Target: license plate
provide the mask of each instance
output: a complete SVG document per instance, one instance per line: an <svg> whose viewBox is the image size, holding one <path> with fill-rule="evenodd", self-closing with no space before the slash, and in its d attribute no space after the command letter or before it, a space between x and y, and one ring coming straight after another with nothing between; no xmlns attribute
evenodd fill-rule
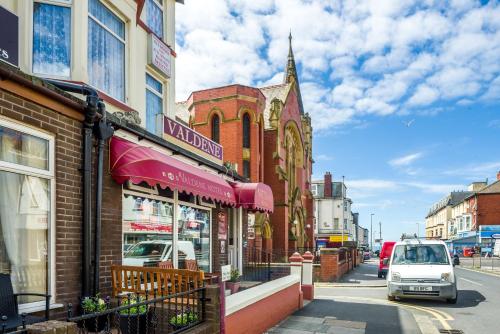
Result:
<svg viewBox="0 0 500 334"><path fill-rule="evenodd" d="M432 291L432 287L430 286L410 286L409 289L411 291Z"/></svg>

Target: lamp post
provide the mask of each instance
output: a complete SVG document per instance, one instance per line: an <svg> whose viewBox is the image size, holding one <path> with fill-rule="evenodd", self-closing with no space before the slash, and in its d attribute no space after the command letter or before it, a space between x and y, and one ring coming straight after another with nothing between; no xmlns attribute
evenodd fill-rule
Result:
<svg viewBox="0 0 500 334"><path fill-rule="evenodd" d="M372 212L370 215L370 222L371 220L370 225L370 250L373 251L373 224L372 226L373 218L374 214Z"/></svg>

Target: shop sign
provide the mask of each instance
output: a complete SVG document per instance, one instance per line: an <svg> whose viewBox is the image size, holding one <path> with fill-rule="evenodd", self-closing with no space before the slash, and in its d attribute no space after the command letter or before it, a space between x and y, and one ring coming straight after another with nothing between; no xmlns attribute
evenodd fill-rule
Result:
<svg viewBox="0 0 500 334"><path fill-rule="evenodd" d="M333 235L329 237L329 241L332 242L337 242L348 241L348 235L343 235L345 236L339 235Z"/></svg>
<svg viewBox="0 0 500 334"><path fill-rule="evenodd" d="M222 282L229 281L231 276L231 265L224 265L226 266L221 266L221 280Z"/></svg>
<svg viewBox="0 0 500 334"><path fill-rule="evenodd" d="M19 34L18 17L14 14L4 8L0 5L0 60L4 61L11 64L15 66L19 66Z"/></svg>
<svg viewBox="0 0 500 334"><path fill-rule="evenodd" d="M152 66L156 69L161 72L165 75L170 78L171 76L171 52L169 47L162 41L153 34L149 34L148 49L148 64Z"/></svg>
<svg viewBox="0 0 500 334"><path fill-rule="evenodd" d="M202 152L203 156L217 163L222 163L223 157L223 149L221 145L200 134L194 130L172 119L165 116L164 119L164 137L165 139L177 142L181 146L191 150L194 148Z"/></svg>
<svg viewBox="0 0 500 334"><path fill-rule="evenodd" d="M254 229L255 223L255 214L251 213L249 213L248 216L248 225L247 238L250 239L255 239L255 227Z"/></svg>
<svg viewBox="0 0 500 334"><path fill-rule="evenodd" d="M217 216L218 234L218 239L221 240L227 240L227 224L226 215L225 213L221 211L222 212L218 212Z"/></svg>

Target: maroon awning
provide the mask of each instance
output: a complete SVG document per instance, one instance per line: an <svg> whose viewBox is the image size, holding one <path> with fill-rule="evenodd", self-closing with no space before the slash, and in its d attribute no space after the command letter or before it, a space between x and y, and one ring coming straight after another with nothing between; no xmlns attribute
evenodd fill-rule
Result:
<svg viewBox="0 0 500 334"><path fill-rule="evenodd" d="M237 205L247 209L252 210L272 213L274 209L274 203L273 194L271 188L267 185L263 183L241 183L232 183L236 197Z"/></svg>
<svg viewBox="0 0 500 334"><path fill-rule="evenodd" d="M151 186L158 184L163 188L175 189L216 201L229 205L236 205L236 201L234 191L230 184L220 177L197 168L161 153L153 149L139 145L118 137L112 137L110 144L110 171L114 180L121 184L128 180L135 184L145 182Z"/></svg>

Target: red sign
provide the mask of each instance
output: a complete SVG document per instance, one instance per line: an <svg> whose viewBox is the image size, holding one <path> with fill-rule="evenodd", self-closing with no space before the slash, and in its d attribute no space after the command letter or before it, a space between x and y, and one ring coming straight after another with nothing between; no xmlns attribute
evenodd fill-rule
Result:
<svg viewBox="0 0 500 334"><path fill-rule="evenodd" d="M223 149L221 145L213 141L198 133L192 129L186 126L167 117L164 117L164 133L190 145L191 146L200 150L217 159L222 161L223 157Z"/></svg>
<svg viewBox="0 0 500 334"><path fill-rule="evenodd" d="M170 48L153 34L150 34L149 49L149 64L153 66L158 70L165 74L167 77L171 77L171 55Z"/></svg>
<svg viewBox="0 0 500 334"><path fill-rule="evenodd" d="M217 214L218 230L218 236L219 240L227 240L227 229L226 214L222 211Z"/></svg>

